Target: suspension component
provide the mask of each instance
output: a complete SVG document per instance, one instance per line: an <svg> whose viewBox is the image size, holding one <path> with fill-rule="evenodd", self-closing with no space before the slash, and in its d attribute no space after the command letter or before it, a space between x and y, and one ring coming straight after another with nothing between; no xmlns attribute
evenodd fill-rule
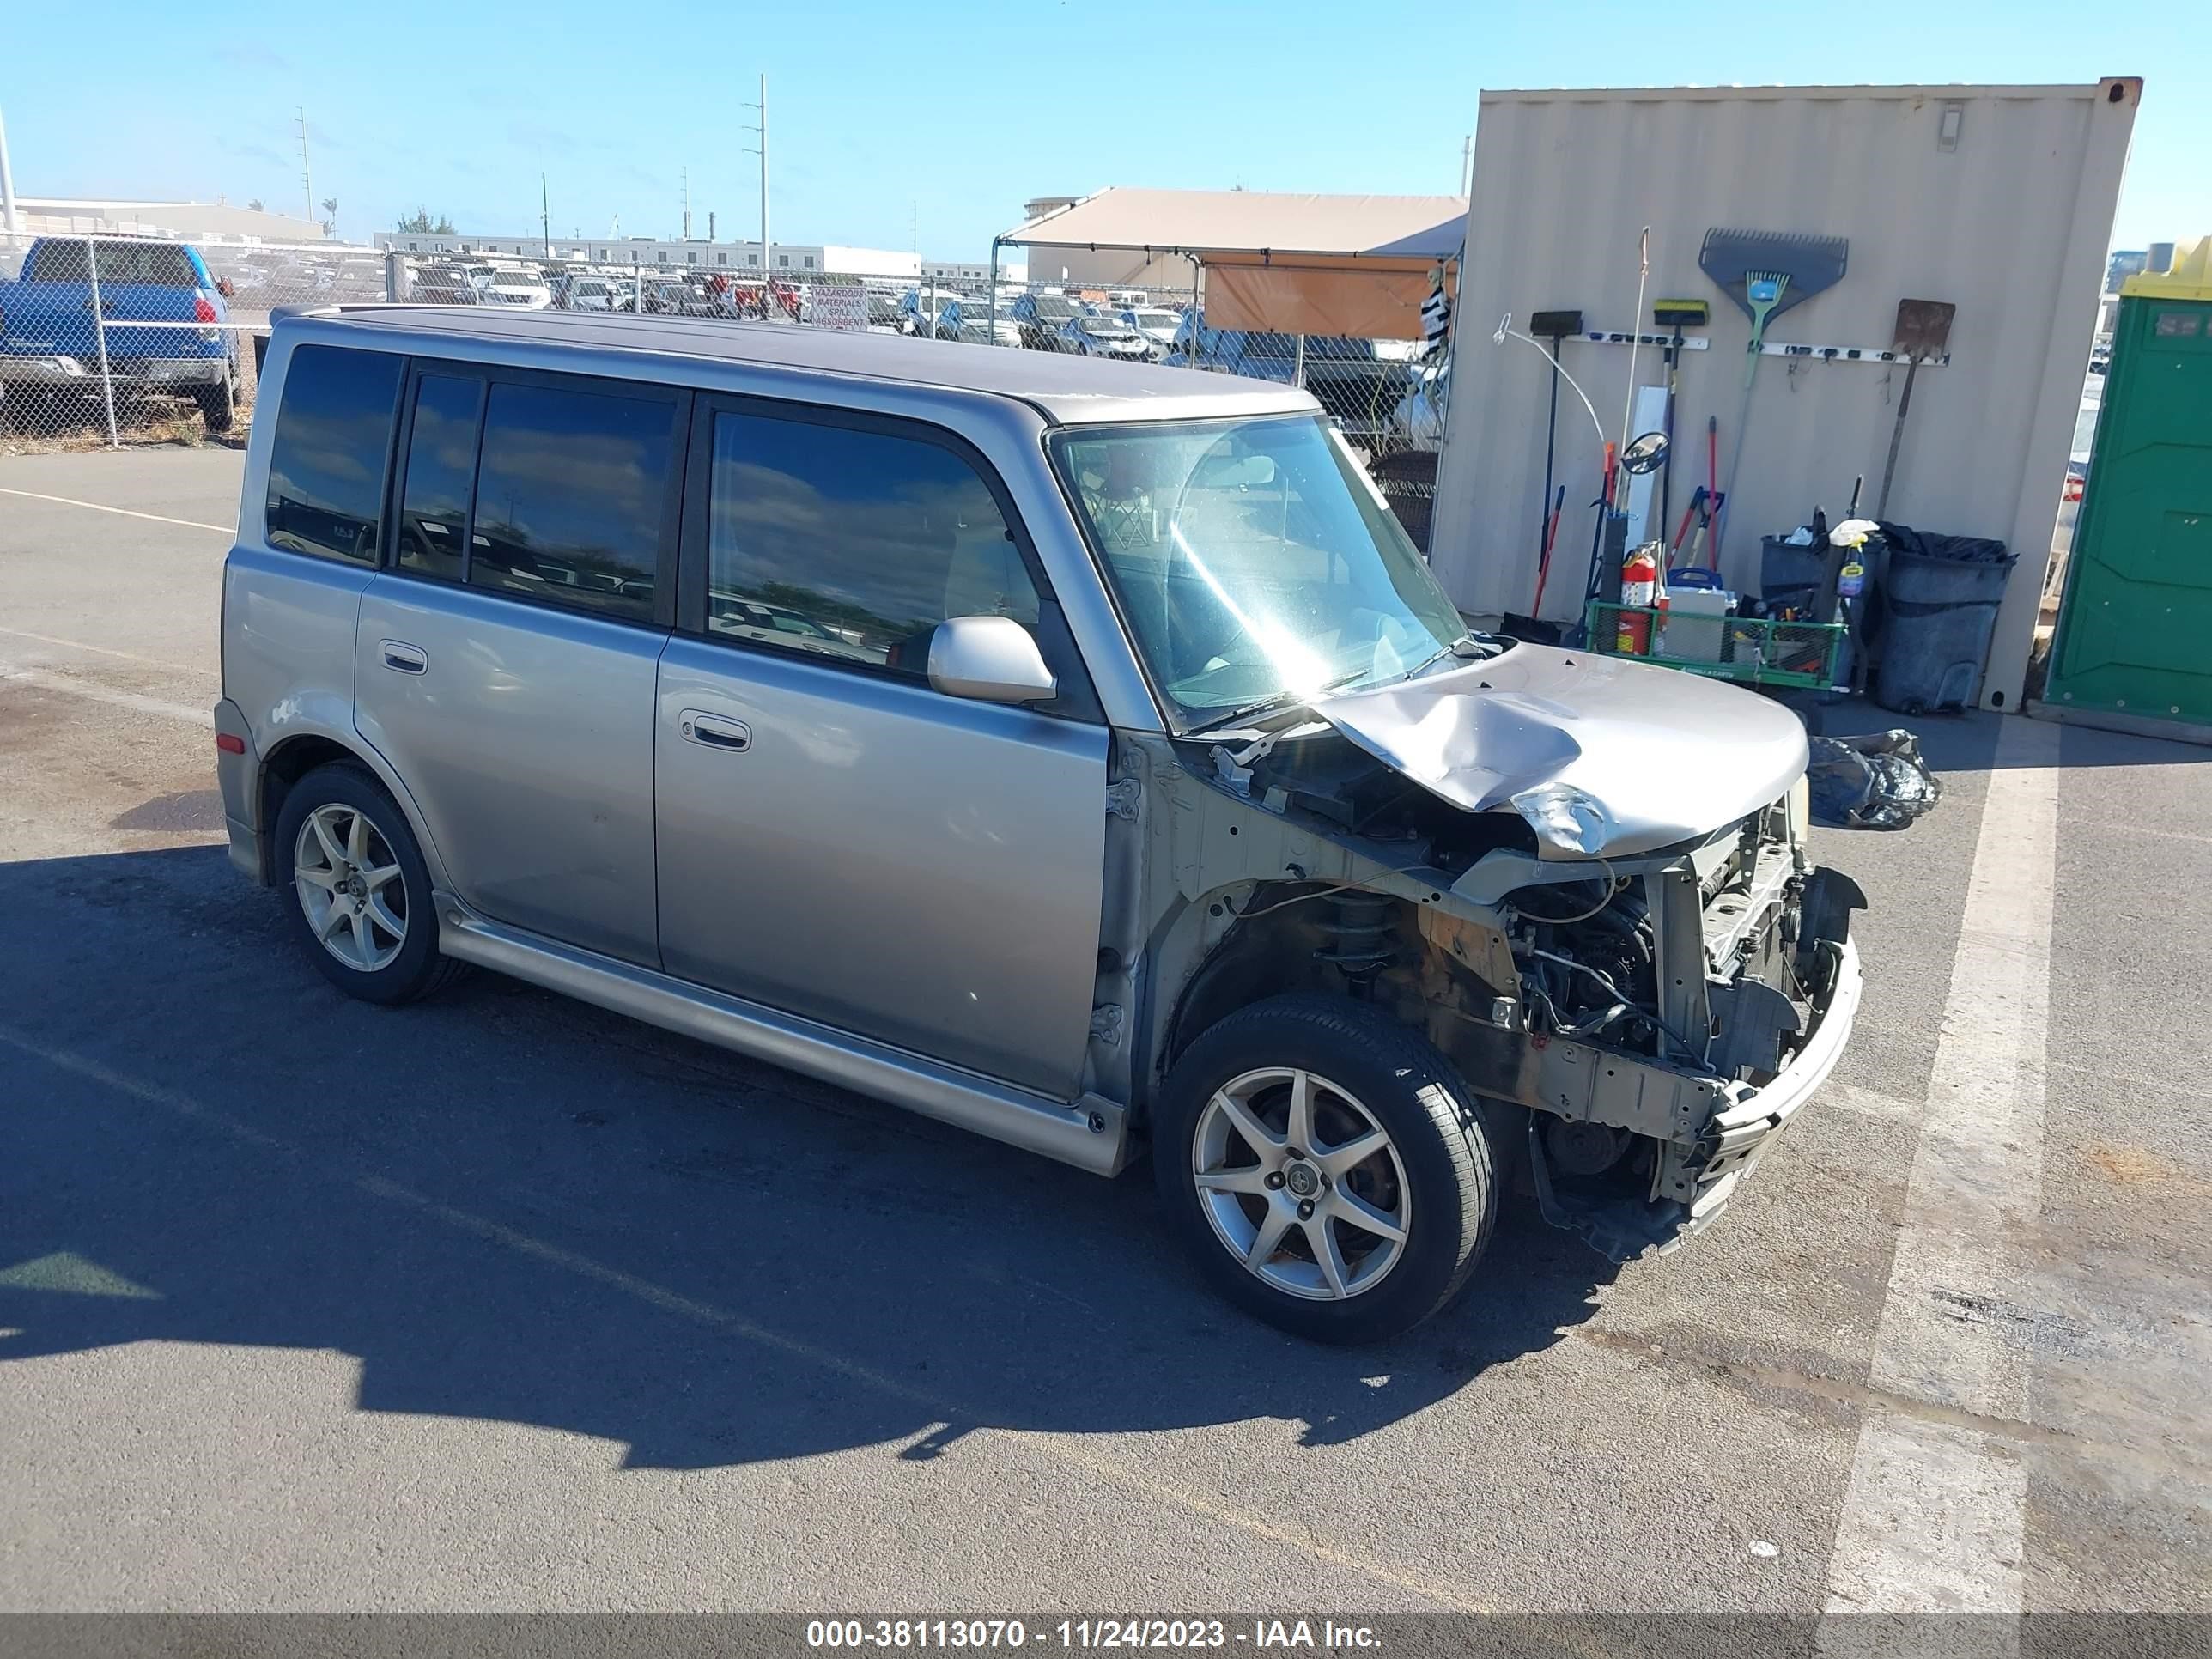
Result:
<svg viewBox="0 0 2212 1659"><path fill-rule="evenodd" d="M1319 925L1332 942L1314 952L1316 959L1334 965L1357 986L1364 987L1395 958L1389 938L1392 930L1391 902L1386 896L1361 890L1349 890L1328 898Z"/></svg>

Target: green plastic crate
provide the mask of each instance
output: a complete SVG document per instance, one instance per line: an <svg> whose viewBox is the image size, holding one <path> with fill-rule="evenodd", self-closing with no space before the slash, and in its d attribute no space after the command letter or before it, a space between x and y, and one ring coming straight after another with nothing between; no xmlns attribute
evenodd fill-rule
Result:
<svg viewBox="0 0 2212 1659"><path fill-rule="evenodd" d="M1745 617L1670 617L1658 609L1592 601L1587 615L1588 648L1601 654L1628 656L1653 664L1747 684L1826 689L1836 684L1848 629L1845 624L1774 621ZM1623 619L1644 618L1649 647L1642 652L1621 648Z"/></svg>

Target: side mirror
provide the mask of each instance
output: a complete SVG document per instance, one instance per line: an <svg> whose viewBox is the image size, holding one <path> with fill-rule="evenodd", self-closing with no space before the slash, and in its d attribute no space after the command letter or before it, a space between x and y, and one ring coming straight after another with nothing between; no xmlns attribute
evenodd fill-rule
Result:
<svg viewBox="0 0 2212 1659"><path fill-rule="evenodd" d="M235 290L233 282L228 276L218 278L216 286L218 293L227 300L234 297Z"/></svg>
<svg viewBox="0 0 2212 1659"><path fill-rule="evenodd" d="M1029 629L1011 617L996 615L970 615L940 622L931 636L927 675L933 689L949 696L1006 704L1023 704L1050 699L1056 694L1057 684Z"/></svg>
<svg viewBox="0 0 2212 1659"><path fill-rule="evenodd" d="M1620 456L1620 465L1624 471L1632 475L1645 475L1656 471L1666 461L1670 442L1664 432L1656 430L1644 434L1631 441Z"/></svg>

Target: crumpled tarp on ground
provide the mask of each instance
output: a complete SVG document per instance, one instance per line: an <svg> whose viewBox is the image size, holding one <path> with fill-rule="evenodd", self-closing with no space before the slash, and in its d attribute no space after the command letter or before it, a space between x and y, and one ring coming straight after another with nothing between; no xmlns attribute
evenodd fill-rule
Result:
<svg viewBox="0 0 2212 1659"><path fill-rule="evenodd" d="M1941 784L1921 757L1915 734L1894 728L1887 732L1838 738L1810 737L1809 788L1813 814L1818 821L1844 828L1903 829L1931 810L1941 796Z"/></svg>

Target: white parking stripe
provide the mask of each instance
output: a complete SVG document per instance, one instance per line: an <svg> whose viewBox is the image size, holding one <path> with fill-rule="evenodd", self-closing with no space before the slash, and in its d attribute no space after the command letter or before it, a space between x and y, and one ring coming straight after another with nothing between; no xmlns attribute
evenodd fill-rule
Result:
<svg viewBox="0 0 2212 1659"><path fill-rule="evenodd" d="M1999 736L1891 1279L1880 1315L1869 1381L1874 1387L2000 1419L2026 1419L2027 1364L2016 1329L1992 1314L2012 1288L2040 1206L2047 1017L2056 851L2058 727L2028 718L2006 717ZM1863 1422L1830 1569L1830 1613L1952 1612L2015 1615L2023 1610L2022 1553L2026 1473L2012 1449L1982 1433L1869 1408ZM1824 1650L1855 1647L1857 1635L1843 1621L1824 1629ZM2017 1643L2016 1626L1988 1627L1997 1648Z"/></svg>
<svg viewBox="0 0 2212 1659"><path fill-rule="evenodd" d="M213 729L212 710L108 687L66 675L37 669L20 668L0 670L0 682L26 684L52 691L182 721Z"/></svg>
<svg viewBox="0 0 2212 1659"><path fill-rule="evenodd" d="M0 495L15 496L76 507L153 521L204 530L227 536L234 535L235 525L217 525L184 520L70 498L14 489L0 489Z"/></svg>
<svg viewBox="0 0 2212 1659"><path fill-rule="evenodd" d="M149 658L114 648L8 627L0 627L0 635L25 640L118 659L178 673L213 675L206 670Z"/></svg>

